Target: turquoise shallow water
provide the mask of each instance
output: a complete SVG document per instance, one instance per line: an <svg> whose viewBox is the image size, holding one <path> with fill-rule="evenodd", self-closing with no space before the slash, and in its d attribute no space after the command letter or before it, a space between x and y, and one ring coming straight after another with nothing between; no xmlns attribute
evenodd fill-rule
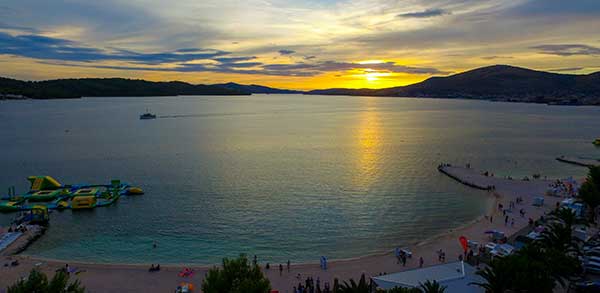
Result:
<svg viewBox="0 0 600 293"><path fill-rule="evenodd" d="M140 197L122 199L114 206L87 211L53 212L49 232L28 250L27 254L52 258L104 262L139 263L218 263L222 257L246 253L272 262L293 261L317 261L320 254L335 258L354 257L379 252L425 239L474 219L488 207L489 199L484 193L468 189L439 174L435 167L441 162L470 163L475 167L493 169L497 176L510 175L518 177L539 172L548 176L585 175L585 169L556 162L553 158L561 154L600 157L600 151L590 143L600 135L600 107L569 107L456 100L281 95L254 95L249 97L86 98L79 100L0 102L0 163L0 188L16 185L18 192L27 190L27 175L51 175L65 183L104 182L116 177L142 187L147 193ZM148 108L159 114L160 120L140 121L137 116ZM8 223L11 215L0 215L0 224ZM152 249L152 241L158 241L158 248Z"/></svg>

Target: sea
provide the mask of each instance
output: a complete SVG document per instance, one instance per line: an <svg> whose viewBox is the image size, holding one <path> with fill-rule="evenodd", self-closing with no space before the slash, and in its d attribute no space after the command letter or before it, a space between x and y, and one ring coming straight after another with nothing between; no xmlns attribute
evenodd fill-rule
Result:
<svg viewBox="0 0 600 293"><path fill-rule="evenodd" d="M591 142L600 135L600 107L584 106L575 107L474 100L270 94L266 95L233 96L120 97L53 100L0 101L0 190L5 193L14 185L18 193L26 193L30 185L26 179L29 175L50 175L63 184L104 183L116 178L142 188L146 194L139 196L123 197L112 206L83 211L54 211L46 234L26 250L25 254L37 257L105 263L160 263L215 264L225 257L235 257L240 254L257 255L261 262L317 262L322 255L330 259L351 258L384 252L428 239L470 222L488 211L492 202L489 194L460 185L435 169L441 163L465 165L500 176L519 178L536 174L550 178L585 177L587 169L558 162L555 158L562 155L600 159L600 149ZM0 225L8 225L16 214L0 214ZM153 120L140 120L138 116L147 110L159 116Z"/></svg>

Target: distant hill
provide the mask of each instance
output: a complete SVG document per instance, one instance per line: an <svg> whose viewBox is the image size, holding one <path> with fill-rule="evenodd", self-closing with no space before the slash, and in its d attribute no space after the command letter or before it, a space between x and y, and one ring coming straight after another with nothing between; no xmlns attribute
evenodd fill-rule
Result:
<svg viewBox="0 0 600 293"><path fill-rule="evenodd" d="M335 95L357 95L380 96L416 97L453 98L482 99L488 100L545 103L551 104L600 105L600 72L587 75L557 74L504 65L495 65L472 70L446 77L432 77L422 82L406 86L381 89L330 89L310 91L306 94Z"/></svg>
<svg viewBox="0 0 600 293"><path fill-rule="evenodd" d="M250 95L248 92L211 85L193 85L188 83L175 81L169 82L154 82L139 80L116 78L99 79L97 78L73 79L63 79L44 81L22 81L6 78L0 78L0 98L21 98L44 99L69 98L92 97L147 96L203 95Z"/></svg>
<svg viewBox="0 0 600 293"><path fill-rule="evenodd" d="M258 85L243 85L235 83L228 83L212 85L194 85L180 81L161 82L116 78L100 79L96 78L51 80L47 81L22 81L6 78L0 78L0 99L5 98L15 99L22 98L45 99L66 98L122 96L163 96L186 95L248 95L253 93L270 94L294 94L301 93L317 95L346 95L415 97L482 99L486 100L574 105L600 105L600 72L586 75L558 74L504 65L495 65L480 68L445 77L432 77L422 82L406 86L378 89L352 89L336 88L305 92L272 88Z"/></svg>
<svg viewBox="0 0 600 293"><path fill-rule="evenodd" d="M245 92L261 94L296 94L303 93L302 91L290 90L273 88L265 86L257 85L253 84L249 85L244 85L236 83L230 82L229 83L219 84L214 85L217 86L232 90L236 90L241 92Z"/></svg>

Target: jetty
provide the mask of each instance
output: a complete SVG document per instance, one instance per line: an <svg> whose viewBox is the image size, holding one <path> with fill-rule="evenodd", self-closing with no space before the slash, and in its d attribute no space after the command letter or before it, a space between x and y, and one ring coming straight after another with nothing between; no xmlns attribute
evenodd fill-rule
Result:
<svg viewBox="0 0 600 293"><path fill-rule="evenodd" d="M495 185L491 181L485 180L481 180L481 176L477 176L477 181L472 175L474 174L466 174L463 172L463 168L458 168L453 166L449 164L442 164L438 166L438 171L459 182L460 183L470 187L482 190L486 190L490 191L495 189Z"/></svg>
<svg viewBox="0 0 600 293"><path fill-rule="evenodd" d="M18 254L22 252L30 245L34 242L46 232L46 226L40 225L24 225L13 232L6 232L0 233L0 256L9 256ZM0 228L0 232L3 231L8 231L5 229Z"/></svg>
<svg viewBox="0 0 600 293"><path fill-rule="evenodd" d="M587 158L571 157L564 156L560 156L555 159L561 162L585 167L589 167L600 166L600 160Z"/></svg>

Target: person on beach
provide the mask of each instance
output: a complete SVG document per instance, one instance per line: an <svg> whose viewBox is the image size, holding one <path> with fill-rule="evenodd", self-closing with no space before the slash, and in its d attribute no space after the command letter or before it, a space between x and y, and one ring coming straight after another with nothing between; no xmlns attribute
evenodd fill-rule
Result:
<svg viewBox="0 0 600 293"><path fill-rule="evenodd" d="M289 274L290 270L290 263L291 265L289 258L287 261L287 271Z"/></svg>
<svg viewBox="0 0 600 293"><path fill-rule="evenodd" d="M423 257L420 257L419 262L419 267L422 268L424 263L424 261Z"/></svg>
<svg viewBox="0 0 600 293"><path fill-rule="evenodd" d="M509 215L505 216L505 226L508 225L509 217L507 216Z"/></svg>
<svg viewBox="0 0 600 293"><path fill-rule="evenodd" d="M267 262L265 267L267 271L268 270L270 269L270 264L268 263Z"/></svg>
<svg viewBox="0 0 600 293"><path fill-rule="evenodd" d="M511 227L514 227L515 221L515 220L513 217L511 220Z"/></svg>
<svg viewBox="0 0 600 293"><path fill-rule="evenodd" d="M283 269L283 265L281 264L280 263L279 268L280 276L282 276Z"/></svg>
<svg viewBox="0 0 600 293"><path fill-rule="evenodd" d="M493 223L493 216L490 216L490 223Z"/></svg>
<svg viewBox="0 0 600 293"><path fill-rule="evenodd" d="M407 258L405 254L403 254L401 255L402 265L405 267L406 266Z"/></svg>

